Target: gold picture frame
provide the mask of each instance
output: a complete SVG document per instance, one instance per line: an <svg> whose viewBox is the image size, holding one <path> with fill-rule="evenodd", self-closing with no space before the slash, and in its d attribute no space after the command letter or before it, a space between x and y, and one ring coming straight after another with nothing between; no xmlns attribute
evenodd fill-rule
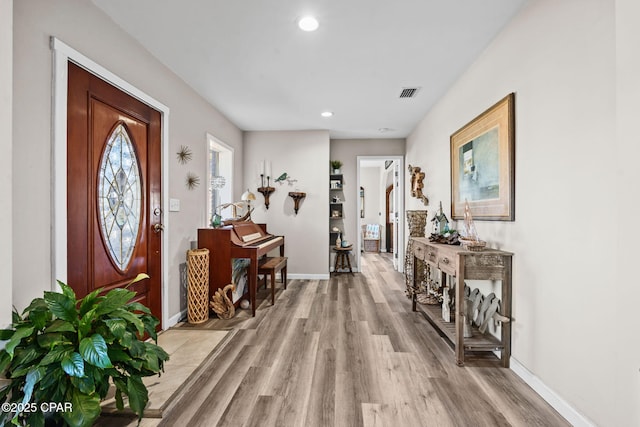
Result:
<svg viewBox="0 0 640 427"><path fill-rule="evenodd" d="M451 215L454 220L463 219L465 201L467 201L474 219L483 220L515 221L515 169L515 136L514 93L510 93L491 107L453 134L450 139L451 169Z"/></svg>

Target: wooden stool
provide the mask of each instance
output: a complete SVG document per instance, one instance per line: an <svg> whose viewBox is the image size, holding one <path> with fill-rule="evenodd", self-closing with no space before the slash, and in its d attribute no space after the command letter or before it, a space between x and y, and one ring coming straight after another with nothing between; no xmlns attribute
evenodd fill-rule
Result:
<svg viewBox="0 0 640 427"><path fill-rule="evenodd" d="M338 269L344 269L342 270L348 269L349 273L353 273L351 265L349 256L353 246L343 247L336 247L332 248L336 251L336 256L334 266L334 272L339 273Z"/></svg>
<svg viewBox="0 0 640 427"><path fill-rule="evenodd" d="M287 257L266 257L259 260L258 275L263 275L265 287L266 287L267 274L269 274L271 278L271 287L272 305L275 305L275 277L277 272L280 272L285 291L286 290L287 282Z"/></svg>

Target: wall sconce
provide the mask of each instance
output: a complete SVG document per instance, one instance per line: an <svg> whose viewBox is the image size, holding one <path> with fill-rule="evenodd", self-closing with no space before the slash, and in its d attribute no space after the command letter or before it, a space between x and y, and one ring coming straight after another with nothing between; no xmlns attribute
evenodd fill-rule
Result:
<svg viewBox="0 0 640 427"><path fill-rule="evenodd" d="M265 188L264 183L264 179L265 175L264 174L260 174L262 186L257 189L257 191L264 195L265 202L265 206L267 210L269 207L269 198L271 194L275 191L275 188L270 186L270 176L266 176L267 181L267 185Z"/></svg>
<svg viewBox="0 0 640 427"><path fill-rule="evenodd" d="M299 205L300 201L306 197L306 193L302 192L289 192L288 194L294 201L294 209L296 216L297 214L299 209Z"/></svg>

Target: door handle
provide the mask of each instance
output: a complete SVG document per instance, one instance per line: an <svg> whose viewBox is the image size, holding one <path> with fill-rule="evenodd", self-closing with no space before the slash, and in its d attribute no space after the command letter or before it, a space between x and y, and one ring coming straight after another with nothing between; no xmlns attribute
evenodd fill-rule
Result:
<svg viewBox="0 0 640 427"><path fill-rule="evenodd" d="M164 230L164 225L160 223L157 223L153 225L153 231L156 233L158 233Z"/></svg>

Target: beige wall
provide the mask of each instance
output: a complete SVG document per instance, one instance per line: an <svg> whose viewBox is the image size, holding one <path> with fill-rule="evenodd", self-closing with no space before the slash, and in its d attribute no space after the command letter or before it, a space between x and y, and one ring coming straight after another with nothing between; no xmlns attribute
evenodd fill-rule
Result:
<svg viewBox="0 0 640 427"><path fill-rule="evenodd" d="M248 188L256 194L255 209L251 219L258 223L266 223L270 233L285 236L286 248L285 254L288 258L288 276L292 278L328 278L328 234L329 210L329 131L319 131L284 131L244 132L244 190ZM261 182L257 165L263 161L271 162L272 177L271 186L277 189L271 194L269 210L265 208L263 195L256 191ZM294 214L293 199L287 195L292 191L301 191L307 194L305 199L301 201L299 212ZM289 185L286 181L282 184L273 183L273 177L277 178L284 172L298 181Z"/></svg>
<svg viewBox="0 0 640 427"><path fill-rule="evenodd" d="M360 184L365 190L365 204L364 208L365 218L361 220L361 224L379 224L384 227L384 218L379 216L380 210L380 195L382 183L381 182L381 168L376 166L377 167L360 167ZM355 242L355 236L350 238Z"/></svg>
<svg viewBox="0 0 640 427"><path fill-rule="evenodd" d="M235 148L236 170L242 169L242 132L161 64L90 2L79 0L22 0L14 3L14 36L13 179L13 276L14 304L21 309L33 298L41 296L43 291L51 288L51 202L50 198L51 166L51 65L50 36L54 36L126 81L170 108L169 129L169 169L163 172L169 176L168 197L181 200L181 212L166 213L169 227L164 233L168 243L168 281L169 317L177 315L181 309L179 301L180 287L179 264L184 262L189 242L196 239L197 227L205 225L206 131ZM178 164L175 154L181 145L189 146L194 154L193 159L185 166ZM201 186L192 191L186 190L185 179L188 171L200 176ZM238 198L241 179L235 179Z"/></svg>
<svg viewBox="0 0 640 427"><path fill-rule="evenodd" d="M640 13L640 3L636 0L617 0L615 4L616 8L616 74L617 80L616 97L617 126L616 173L616 187L617 198L612 217L617 220L613 231L617 237L617 250L615 251L618 261L616 268L619 272L618 280L606 282L607 291L620 297L614 299L615 321L605 322L617 330L614 336L616 342L611 350L613 356L610 365L615 368L612 373L615 377L616 390L614 406L610 409L618 414L610 425L640 425L640 406L637 401L640 394L640 341L637 337L638 309L635 296L638 292L638 282L632 266L637 265L638 244L640 240L640 227L635 226L640 215L640 203L638 187L640 180L640 170L637 159L640 158L640 140L638 136L638 121L640 117L640 78L640 57L638 49L640 45L640 29L637 24Z"/></svg>
<svg viewBox="0 0 640 427"><path fill-rule="evenodd" d="M0 0L0 153L0 199L10 208L0 210L0 236L2 236L2 243L0 247L0 293L3 297L0 306L0 328L7 326L11 323L12 300L12 229L13 229L11 204L12 196L12 67L13 14L12 12L13 0Z"/></svg>
<svg viewBox="0 0 640 427"><path fill-rule="evenodd" d="M616 319L623 318L619 300L636 293L636 287L622 285L624 265L617 253L617 227L628 227L627 203L631 196L629 182L637 182L637 167L625 150L616 150L616 35L614 2L602 0L530 1L420 123L407 141L407 163L421 166L426 172L425 191L434 207L441 199L449 217L450 196L449 135L510 92L516 93L516 222L475 222L481 237L493 246L514 252L513 357L520 373L539 385L548 398L557 395L578 413L563 405L578 426L589 420L603 426L637 426L638 371L637 350L634 365L629 357L619 355L631 338ZM629 80L637 80L637 44L624 45L630 59L632 46L636 46L634 68L622 74ZM637 154L637 137L630 118L625 129ZM630 168L629 180L622 180L620 167L624 164ZM637 101L637 91L633 100L628 97L623 106L630 109ZM407 209L420 208L416 201L407 197ZM616 364L612 358L624 360L626 364ZM616 216L616 210L624 208L626 212ZM630 19L626 30L633 29Z"/></svg>

